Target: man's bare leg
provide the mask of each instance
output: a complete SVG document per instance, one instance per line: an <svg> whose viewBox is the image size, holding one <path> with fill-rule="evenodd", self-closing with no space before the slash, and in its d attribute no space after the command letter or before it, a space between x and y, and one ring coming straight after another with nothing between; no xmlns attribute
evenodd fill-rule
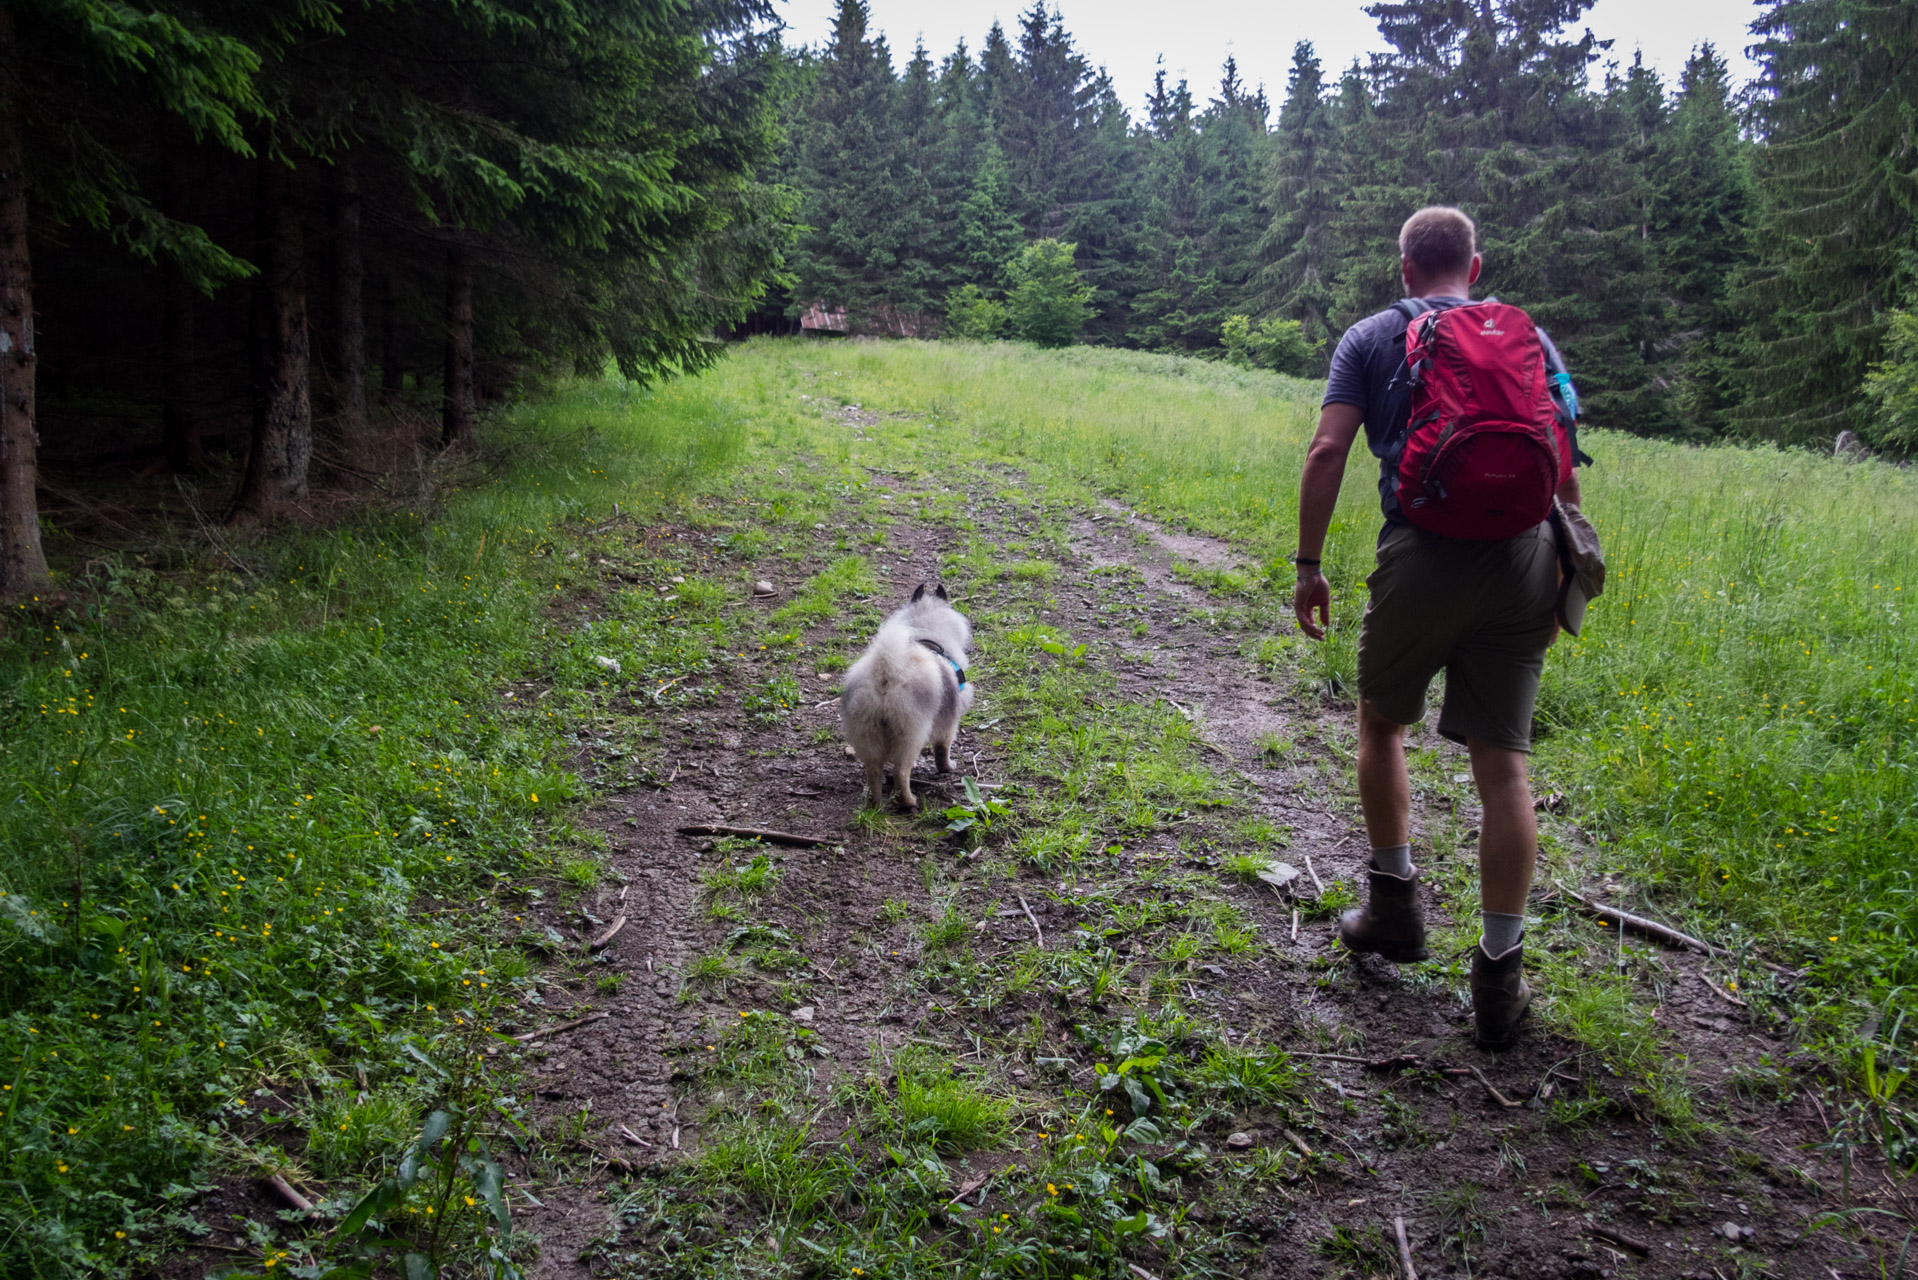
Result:
<svg viewBox="0 0 1918 1280"><path fill-rule="evenodd" d="M1366 702L1359 705L1357 783L1370 845L1379 848L1409 844L1410 781L1403 744L1405 727L1379 715Z"/></svg>
<svg viewBox="0 0 1918 1280"><path fill-rule="evenodd" d="M1467 745L1483 811L1479 848L1482 910L1522 917L1532 881L1537 851L1537 828L1530 788L1526 754L1470 739Z"/></svg>

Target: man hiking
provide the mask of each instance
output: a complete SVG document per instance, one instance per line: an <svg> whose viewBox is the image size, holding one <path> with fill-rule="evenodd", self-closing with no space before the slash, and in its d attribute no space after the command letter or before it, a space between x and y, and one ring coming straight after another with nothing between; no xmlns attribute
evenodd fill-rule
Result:
<svg viewBox="0 0 1918 1280"><path fill-rule="evenodd" d="M1351 447L1360 425L1381 465L1380 491L1385 518L1360 635L1358 785L1370 847L1368 903L1342 917L1338 935L1347 948L1406 964L1428 956L1410 847L1410 784L1402 735L1424 715L1429 681L1442 669L1446 676L1438 731L1467 747L1483 811L1479 844L1483 928L1469 977L1478 1043L1494 1050L1511 1046L1531 995L1522 977L1522 929L1538 841L1527 767L1534 704L1546 650L1556 636L1559 561L1549 516L1553 497L1577 505L1576 397L1555 349L1518 309L1468 297L1481 269L1474 223L1456 208L1430 207L1411 215L1399 234L1406 300L1351 327L1335 351L1320 420L1302 472L1295 614L1308 637L1321 640L1330 621L1331 593L1318 565Z"/></svg>

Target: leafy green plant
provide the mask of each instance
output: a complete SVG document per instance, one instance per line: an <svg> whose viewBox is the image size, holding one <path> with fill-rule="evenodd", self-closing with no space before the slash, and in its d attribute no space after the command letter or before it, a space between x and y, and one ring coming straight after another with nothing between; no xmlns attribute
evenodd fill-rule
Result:
<svg viewBox="0 0 1918 1280"><path fill-rule="evenodd" d="M798 681L790 676L773 674L749 688L742 697L742 707L756 724L772 724L784 719L802 700L802 692Z"/></svg>
<svg viewBox="0 0 1918 1280"><path fill-rule="evenodd" d="M469 1036L448 1037L445 1046L457 1055L454 1066L444 1066L415 1049L418 1060L449 1085L444 1104L431 1112L393 1175L380 1181L348 1212L335 1231L335 1236L363 1258L396 1257L408 1280L435 1280L449 1265L496 1280L520 1280L522 1274L512 1256L514 1240L501 1166L489 1149L483 1117L496 1108L510 1116L504 1101L493 1097L482 1054Z"/></svg>
<svg viewBox="0 0 1918 1280"><path fill-rule="evenodd" d="M1027 245L1006 267L1012 285L1007 304L1008 319L1014 335L1039 347L1062 347L1072 344L1093 315L1092 301L1097 291L1084 282L1074 262L1076 245L1046 238Z"/></svg>
<svg viewBox="0 0 1918 1280"><path fill-rule="evenodd" d="M947 293L942 336L975 341L987 341L998 338L1005 330L1008 317L1006 305L991 298L976 284L966 284Z"/></svg>
<svg viewBox="0 0 1918 1280"><path fill-rule="evenodd" d="M1011 813L1010 805L985 795L971 776L964 776L962 780L965 799L945 809L943 815L947 820L945 830L960 837L974 847L984 843L991 833L995 821L1008 817Z"/></svg>
<svg viewBox="0 0 1918 1280"><path fill-rule="evenodd" d="M1322 360L1323 342L1308 343L1304 338L1302 324L1298 320L1275 317L1256 322L1244 315L1232 315L1224 323L1220 336L1228 361L1240 367L1262 369L1298 377L1309 377Z"/></svg>

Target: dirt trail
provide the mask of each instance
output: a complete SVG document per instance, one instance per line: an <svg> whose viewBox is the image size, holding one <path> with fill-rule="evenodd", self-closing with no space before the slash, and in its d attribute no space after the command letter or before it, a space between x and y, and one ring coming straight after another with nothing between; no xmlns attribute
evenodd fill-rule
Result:
<svg viewBox="0 0 1918 1280"><path fill-rule="evenodd" d="M1760 1064L1782 1060L1790 1042L1713 990L1700 958L1667 951L1636 963L1667 1041L1690 1057L1691 1097L1706 1125L1682 1141L1649 1121L1650 1104L1631 1077L1535 1022L1516 1051L1493 1057L1472 1047L1457 956L1439 973L1340 956L1302 878L1295 898L1254 882L1227 889L1268 946L1191 967L1182 988L1230 1044L1272 1044L1301 1054L1315 1127L1307 1133L1248 1112L1201 1136L1223 1155L1232 1122L1260 1148L1320 1148L1337 1158L1218 1208L1201 1196L1193 1220L1249 1242L1233 1273L1283 1278L1366 1273L1362 1247L1345 1263L1325 1240L1377 1241L1380 1224L1404 1213L1422 1274L1503 1277L1853 1276L1843 1243L1830 1231L1798 1240L1840 1177L1823 1153L1806 1149L1824 1133L1802 1090L1780 1107ZM616 875L588 904L596 919L629 918L592 974L621 979L615 995L574 987L579 1003L612 1016L536 1042L538 1106L551 1123L574 1119L593 1158L585 1177L557 1183L519 1174L544 1206L521 1217L545 1242L535 1273L550 1278L675 1273L625 1259L680 1245L655 1239L634 1255L608 1247L626 1188L659 1188L703 1149L700 1065L729 1020L772 1009L813 1031L817 1136L835 1135L834 1082L912 1040L961 1047L1010 1089L1037 1088L1040 1069L1006 1037L1018 1019L1039 1018L1063 1041L1066 1015L1042 1001L1013 998L991 1013L956 1011L915 977L934 859L950 864L981 955L1005 954L1043 930L1048 948L1070 948L1093 887L1117 892L1168 865L1217 871L1230 839L1193 840L1172 829L1135 840L1097 886L1025 867L1010 885L974 880L937 828L856 825L862 777L836 735L835 680L780 649L738 658L719 704L654 716L667 781L615 791L593 809ZM1031 591L1032 618L1088 644L1084 660L1112 672L1118 698L1174 705L1204 738L1207 765L1235 795L1235 821L1258 816L1285 834L1283 856L1331 884L1360 887L1364 840L1349 787L1350 709L1247 655L1246 619L1180 569L1230 570L1239 561L1222 543L1161 529L1113 504L1064 514L1056 577ZM887 603L964 557L972 541L1005 546L1033 537L1030 515L993 495L1017 477L975 475L934 484L873 472L898 498L878 559ZM714 918L700 878L714 867L754 857L676 830L691 823L731 823L818 835L823 849L768 849L778 880L747 920ZM1421 728L1411 747L1435 754L1453 785L1419 787L1417 853L1433 874L1427 907L1443 923L1464 852L1434 853L1475 826L1461 753ZM969 774L1004 781L992 672L997 635L979 628L980 704L956 744ZM704 957L727 957L744 927L783 930L782 967L743 966L716 984L694 972ZM773 671L796 674L804 694L799 710L777 725L754 724L736 692ZM655 530L697 572L775 576L778 594L738 606L770 615L795 589L793 568L746 567ZM980 618L1011 579L975 575L958 602ZM808 630L800 654L854 649L862 638L823 624ZM972 530L914 513L957 486ZM848 529L826 521L801 575L829 563ZM1485 1078L1427 1070L1371 1073L1361 1064L1403 1056ZM851 409L840 420L863 440L888 428L880 416ZM1003 1150L952 1166L952 1184L1007 1158ZM934 805L957 792L924 763L919 776ZM553 914L551 922L584 935L586 923ZM1579 1092L1588 1100L1569 1112L1553 1104ZM1500 1106L1490 1085L1524 1105ZM1579 837L1559 823L1561 850Z"/></svg>

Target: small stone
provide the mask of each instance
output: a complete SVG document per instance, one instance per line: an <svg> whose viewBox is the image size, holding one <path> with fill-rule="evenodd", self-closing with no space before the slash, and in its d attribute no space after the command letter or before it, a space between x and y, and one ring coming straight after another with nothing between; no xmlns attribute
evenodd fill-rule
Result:
<svg viewBox="0 0 1918 1280"><path fill-rule="evenodd" d="M754 582L753 593L757 596L769 596L775 594L775 588L769 580L762 579Z"/></svg>
<svg viewBox="0 0 1918 1280"><path fill-rule="evenodd" d="M1732 1221L1725 1221L1718 1229L1718 1233L1729 1241L1736 1243L1748 1241L1755 1237L1755 1231L1751 1228Z"/></svg>
<svg viewBox="0 0 1918 1280"><path fill-rule="evenodd" d="M809 1023L813 1021L816 1012L814 1006L803 1006L793 1010L790 1016L796 1022Z"/></svg>
<svg viewBox="0 0 1918 1280"><path fill-rule="evenodd" d="M670 580L673 585L682 585L685 581L684 575L675 575Z"/></svg>
<svg viewBox="0 0 1918 1280"><path fill-rule="evenodd" d="M846 756L851 757L855 757L856 753L850 744L843 744L843 750Z"/></svg>
<svg viewBox="0 0 1918 1280"><path fill-rule="evenodd" d="M1022 1069L1016 1069L1010 1074L1014 1080L1022 1081L1028 1079L1028 1073Z"/></svg>
<svg viewBox="0 0 1918 1280"><path fill-rule="evenodd" d="M605 656L595 656L593 660L597 666L614 674L619 674L621 670L621 665L616 659Z"/></svg>
<svg viewBox="0 0 1918 1280"><path fill-rule="evenodd" d="M1225 1141L1227 1148L1242 1149L1252 1147L1254 1140L1251 1135L1243 1132L1235 1132L1227 1137Z"/></svg>

